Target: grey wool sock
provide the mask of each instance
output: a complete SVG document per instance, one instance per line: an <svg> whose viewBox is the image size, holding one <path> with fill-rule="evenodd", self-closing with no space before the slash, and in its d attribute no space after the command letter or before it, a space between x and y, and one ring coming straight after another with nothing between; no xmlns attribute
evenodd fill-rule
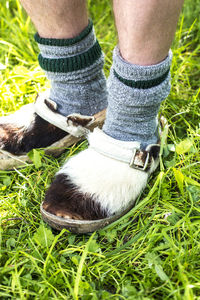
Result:
<svg viewBox="0 0 200 300"><path fill-rule="evenodd" d="M79 113L83 115L92 115L106 108L107 104L107 97L106 80L103 71L104 58L99 44L96 38L92 22L90 20L88 25L77 37L69 39L53 39L43 38L36 34L35 39L39 46L40 52L38 59L41 67L46 72L47 78L51 81L50 99L56 102L58 107L58 112L65 116L74 113Z"/></svg>
<svg viewBox="0 0 200 300"><path fill-rule="evenodd" d="M121 56L118 47L115 47L113 54L113 63L108 81L108 93L109 91L107 114L105 123L103 127L103 131L110 136L116 139L126 141L137 141L141 143L142 147L145 147L149 144L157 143L158 139L158 125L157 116L161 102L167 97L170 91L170 66L172 58L172 53L170 50L166 59L159 64L147 66L141 66L128 63Z"/></svg>

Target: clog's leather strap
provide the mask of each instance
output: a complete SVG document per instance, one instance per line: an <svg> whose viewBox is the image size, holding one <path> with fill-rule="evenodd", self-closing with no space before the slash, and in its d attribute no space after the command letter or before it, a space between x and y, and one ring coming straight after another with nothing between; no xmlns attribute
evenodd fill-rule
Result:
<svg viewBox="0 0 200 300"><path fill-rule="evenodd" d="M92 147L96 151L106 156L128 164L132 168L138 169L144 171L148 171L151 167L152 163L158 158L160 149L160 144L152 144L147 146L144 150L140 148L140 143L136 142L131 142L119 141L107 135L101 130L96 128L92 133L90 133L88 138L91 149Z"/></svg>
<svg viewBox="0 0 200 300"><path fill-rule="evenodd" d="M87 116L81 115L76 113L65 116L62 115L57 112L57 104L53 101L49 99L49 92L47 91L43 93L38 95L35 102L35 112L43 119L57 127L63 130L76 137L81 137L89 133L89 129L87 127L91 125L94 121L96 119L92 116Z"/></svg>

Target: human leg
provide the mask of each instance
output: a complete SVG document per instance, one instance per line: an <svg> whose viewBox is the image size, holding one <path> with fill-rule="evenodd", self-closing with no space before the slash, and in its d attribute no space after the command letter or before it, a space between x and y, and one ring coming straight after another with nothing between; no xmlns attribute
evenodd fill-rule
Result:
<svg viewBox="0 0 200 300"><path fill-rule="evenodd" d="M123 1L115 0L114 5L114 10L119 38L119 45L114 52L114 59L109 80L108 110L103 132L97 131L89 135L89 148L69 160L59 172L47 193L42 207L44 218L48 221L45 211L66 220L66 228L70 223L70 219L85 220L92 220L104 218L124 210L133 203L146 185L149 176L155 169L158 163L159 145L150 145L158 143L157 115L161 101L168 96L170 88L170 81L169 71L171 56L169 49L175 30L178 17L183 1L139 1L129 0ZM130 162L131 154L135 151L135 159ZM149 164L144 165L149 154ZM70 226L73 228L74 220ZM80 229L74 227L75 231Z"/></svg>
<svg viewBox="0 0 200 300"><path fill-rule="evenodd" d="M162 61L166 58L174 36L179 15L184 0L167 1L159 0L141 0L143 1L127 0L123 1L119 0L113 0L113 7L115 18L118 35L120 52L123 58L130 63L138 65L154 65Z"/></svg>
<svg viewBox="0 0 200 300"><path fill-rule="evenodd" d="M93 26L91 20L88 24L88 18L86 5L86 1L73 0L55 1L56 0L41 1L21 0L22 4L30 16L38 31L35 37L40 49L39 61L41 66L45 71L51 83L51 87L49 95L50 101L45 102L45 99L40 97L36 102L36 105L30 104L13 115L6 117L0 119L0 129L1 133L0 144L0 148L15 154L25 153L34 148L45 147L66 136L71 125L67 126L68 121L65 117L72 114L78 114L91 116L106 108L107 102L106 81L102 70L103 66L103 56L94 32ZM57 124L57 114L63 116L62 122L64 125ZM39 100L43 106L47 105L44 110L40 109ZM85 124L90 118L84 118L81 122ZM80 125L76 117L75 126ZM52 114L55 122L51 121Z"/></svg>
<svg viewBox="0 0 200 300"><path fill-rule="evenodd" d="M88 17L86 1L84 0L58 0L60 1L52 0L45 1L39 0L35 1L27 0L20 0L22 5L30 17L35 26L37 30L39 35L44 38L63 39L68 39L73 38L80 34L88 25Z"/></svg>

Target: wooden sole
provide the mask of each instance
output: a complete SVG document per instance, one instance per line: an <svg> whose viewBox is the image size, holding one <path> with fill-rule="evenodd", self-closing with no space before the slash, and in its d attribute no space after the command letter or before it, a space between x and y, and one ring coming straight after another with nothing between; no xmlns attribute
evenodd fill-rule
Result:
<svg viewBox="0 0 200 300"><path fill-rule="evenodd" d="M134 206L134 202L127 207L119 212L109 217L103 219L95 220L82 220L66 219L52 214L43 209L42 205L40 206L40 210L42 218L45 222L53 228L60 231L63 229L66 229L73 233L80 234L92 233L93 232L101 229L107 226L120 218L130 211Z"/></svg>

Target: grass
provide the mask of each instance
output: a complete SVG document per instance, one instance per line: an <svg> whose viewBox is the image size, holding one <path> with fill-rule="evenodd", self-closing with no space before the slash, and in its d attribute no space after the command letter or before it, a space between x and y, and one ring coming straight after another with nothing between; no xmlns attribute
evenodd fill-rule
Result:
<svg viewBox="0 0 200 300"><path fill-rule="evenodd" d="M69 149L58 159L41 155L41 161L18 170L0 173L0 299L127 299L131 300L168 299L200 299L200 167L200 108L199 104L200 96L200 6L198 0L191 1L186 0L173 45L172 86L171 94L162 105L161 112L169 121L168 146L164 145L162 166L151 179L140 200L129 214L106 229L90 235L75 235L65 230L59 233L44 224L41 220L39 206L54 175L66 158L87 147L86 141ZM1 65L0 78L0 105L1 115L5 115L34 100L36 93L48 85L42 72L38 66L37 59L38 49L33 40L34 30L29 20L22 10L17 0L6 1L0 0L1 17L0 22L0 61ZM111 52L116 41L114 27L111 17L111 7L107 1L103 0L96 5L94 1L89 1L90 13L94 20L96 31L106 56L105 72L107 76L111 63Z"/></svg>

